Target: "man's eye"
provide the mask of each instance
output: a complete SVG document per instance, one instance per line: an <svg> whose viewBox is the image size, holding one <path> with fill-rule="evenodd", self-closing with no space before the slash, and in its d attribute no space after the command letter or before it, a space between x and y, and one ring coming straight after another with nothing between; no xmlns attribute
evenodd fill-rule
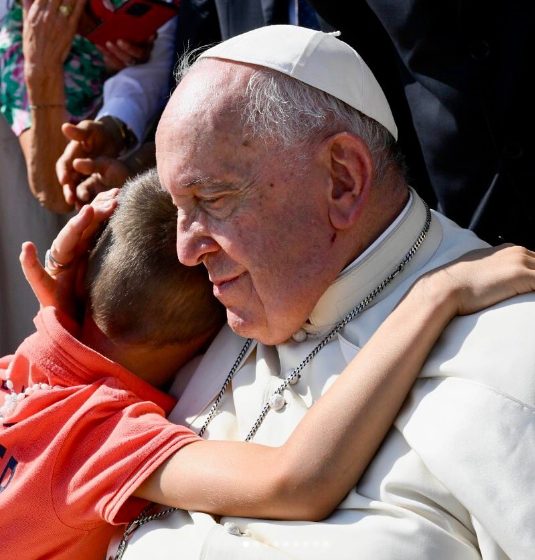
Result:
<svg viewBox="0 0 535 560"><path fill-rule="evenodd" d="M208 198L202 199L202 203L205 207L215 209L221 208L223 205L224 201L224 197L215 197L211 198Z"/></svg>

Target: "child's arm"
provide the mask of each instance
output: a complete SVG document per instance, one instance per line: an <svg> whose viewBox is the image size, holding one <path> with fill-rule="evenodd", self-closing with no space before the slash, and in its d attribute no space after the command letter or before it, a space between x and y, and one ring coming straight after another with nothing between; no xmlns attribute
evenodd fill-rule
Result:
<svg viewBox="0 0 535 560"><path fill-rule="evenodd" d="M386 434L429 352L447 324L455 315L471 313L509 297L535 289L535 256L520 248L509 248L498 252L478 251L477 255L433 272L418 281L322 398L315 404L282 447L274 448L251 443L216 441L201 441L185 446L153 473L135 492L136 496L167 505L216 514L288 519L317 520L329 514L358 480ZM487 255L484 259L468 262L482 255Z"/></svg>

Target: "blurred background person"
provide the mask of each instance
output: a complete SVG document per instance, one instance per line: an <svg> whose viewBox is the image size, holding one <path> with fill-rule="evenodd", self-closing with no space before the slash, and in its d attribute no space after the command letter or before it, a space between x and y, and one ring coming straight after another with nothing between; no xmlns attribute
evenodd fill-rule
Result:
<svg viewBox="0 0 535 560"><path fill-rule="evenodd" d="M318 16L308 0L250 0L246 2L234 0L181 0L176 32L175 61L179 60L185 52L204 47L247 31L267 25L289 23L317 29L330 27ZM65 199L72 204L83 204L91 201L97 193L115 187L120 187L128 177L155 165L154 145L148 142L140 151L123 158L118 157L114 136L97 120L84 120L76 126L67 124L62 127L69 143L57 164L58 179L64 187ZM147 130L155 119L154 104L150 110L139 110L149 99L155 99L151 79L147 73L140 72L128 74L124 72L107 81L105 87L105 103L99 115L111 115L126 123L136 139L140 139L139 130ZM172 89L174 81L170 72L168 96ZM126 133L124 149L130 135ZM158 38L154 46L157 50Z"/></svg>
<svg viewBox="0 0 535 560"><path fill-rule="evenodd" d="M492 244L512 242L535 248L535 204L534 171L531 162L535 149L532 132L535 127L535 112L529 99L529 75L533 53L531 29L535 14L535 3L525 0L512 3L501 0L489 4L482 0L439 2L424 0L357 0L350 2L339 0L251 0L245 3L231 0L184 0L177 35L177 54L191 47L213 43L260 26L281 23L292 23L327 31L340 30L342 39L358 51L383 85L401 131L398 145L405 158L411 183L430 205ZM116 169L110 160L98 160L99 152L84 151L79 144L76 149L71 144L58 165L59 177L67 183L72 197L76 187L87 201L97 190L112 186L110 170ZM72 181L75 157L82 158L76 180ZM83 182L81 174L90 178ZM147 86L140 82L140 91Z"/></svg>
<svg viewBox="0 0 535 560"><path fill-rule="evenodd" d="M61 132L63 122L78 122L84 118L95 117L102 102L102 92L105 79L117 70L146 58L151 46L122 43L124 52L111 43L110 49L103 50L77 32L87 28L89 23L84 0L37 0L33 2L26 0L24 6L14 0L3 17L0 33L0 68L1 76L0 99L1 111L18 137L27 164L30 189L39 202L48 209L59 213L69 211L72 207L65 200L55 173L55 162L67 144ZM124 134L118 123L110 123L118 138ZM172 54L169 49L167 72Z"/></svg>
<svg viewBox="0 0 535 560"><path fill-rule="evenodd" d="M534 59L533 24L535 17L535 3L529 0L487 2L483 0L453 1L406 0L395 2L388 0L309 0L329 24L342 32L341 39L350 44L362 56L384 88L401 131L400 145L406 157L411 183L432 206L493 245L507 241L535 248L535 171L533 167L535 112L531 98L531 71Z"/></svg>

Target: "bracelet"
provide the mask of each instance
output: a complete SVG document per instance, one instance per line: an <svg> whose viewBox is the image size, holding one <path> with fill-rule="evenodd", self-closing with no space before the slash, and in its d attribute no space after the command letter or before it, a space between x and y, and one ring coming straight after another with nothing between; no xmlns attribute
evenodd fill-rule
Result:
<svg viewBox="0 0 535 560"><path fill-rule="evenodd" d="M50 103L52 104L30 104L29 107L30 110L34 110L52 108L64 108L65 104L64 103L58 104L54 104Z"/></svg>

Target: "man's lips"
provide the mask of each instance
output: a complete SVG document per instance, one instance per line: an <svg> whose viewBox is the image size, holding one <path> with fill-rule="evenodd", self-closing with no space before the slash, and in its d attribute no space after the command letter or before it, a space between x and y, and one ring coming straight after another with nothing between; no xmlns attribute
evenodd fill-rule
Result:
<svg viewBox="0 0 535 560"><path fill-rule="evenodd" d="M228 291L242 278L245 273L242 273L237 275L226 277L210 279L213 284L213 292L215 297L219 297L223 295Z"/></svg>

